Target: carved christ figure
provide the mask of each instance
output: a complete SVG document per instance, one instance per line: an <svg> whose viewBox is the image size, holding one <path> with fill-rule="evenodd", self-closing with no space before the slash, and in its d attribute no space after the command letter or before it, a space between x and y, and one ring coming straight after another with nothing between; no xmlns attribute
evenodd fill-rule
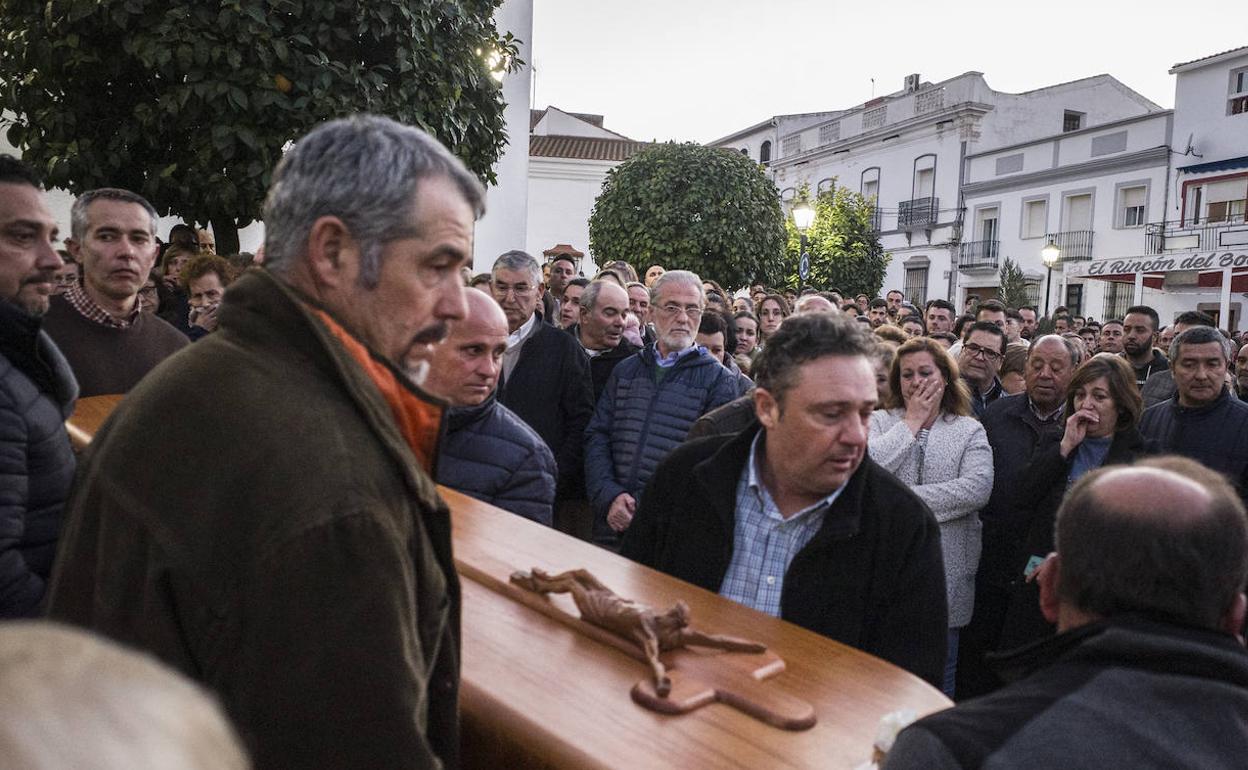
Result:
<svg viewBox="0 0 1248 770"><path fill-rule="evenodd" d="M585 569L572 570L552 576L535 567L531 573L517 571L509 577L512 583L538 593L570 593L583 620L637 644L642 648L653 673L656 693L665 698L671 691L671 682L659 657L660 652L691 646L696 646L738 652L762 653L767 647L760 643L722 635L711 635L689 628L690 614L687 604L681 600L660 615L647 606L618 596Z"/></svg>

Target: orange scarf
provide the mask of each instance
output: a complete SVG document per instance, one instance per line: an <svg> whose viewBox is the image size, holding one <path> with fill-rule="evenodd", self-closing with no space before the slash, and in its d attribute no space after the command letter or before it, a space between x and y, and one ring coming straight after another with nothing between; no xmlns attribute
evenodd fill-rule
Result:
<svg viewBox="0 0 1248 770"><path fill-rule="evenodd" d="M391 409L397 427L426 473L431 473L440 431L442 408L421 398L405 380L401 380L390 367L378 361L368 349L324 311L314 307L308 307L323 322L344 347L349 355L359 364L377 388Z"/></svg>

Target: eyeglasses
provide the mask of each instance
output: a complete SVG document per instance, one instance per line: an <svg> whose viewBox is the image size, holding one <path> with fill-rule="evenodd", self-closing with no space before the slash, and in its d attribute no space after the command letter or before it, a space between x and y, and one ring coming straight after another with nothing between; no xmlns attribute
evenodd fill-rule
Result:
<svg viewBox="0 0 1248 770"><path fill-rule="evenodd" d="M508 293L512 293L517 297L528 295L534 288L526 284L511 286L495 283L492 286L493 293L501 299L506 297Z"/></svg>
<svg viewBox="0 0 1248 770"><path fill-rule="evenodd" d="M973 343L968 343L963 345L963 350L972 356L978 356L983 358L987 361L995 361L1003 357L999 352L988 349Z"/></svg>
<svg viewBox="0 0 1248 770"><path fill-rule="evenodd" d="M683 313L687 317L691 319L699 319L703 312L703 308L693 305L683 307L675 304L666 304L659 307L660 312L665 316L671 318Z"/></svg>

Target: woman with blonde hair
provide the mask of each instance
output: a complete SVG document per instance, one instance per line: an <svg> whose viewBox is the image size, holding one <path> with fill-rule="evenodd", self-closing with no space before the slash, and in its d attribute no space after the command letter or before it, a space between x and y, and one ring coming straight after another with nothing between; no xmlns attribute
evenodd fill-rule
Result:
<svg viewBox="0 0 1248 770"><path fill-rule="evenodd" d="M873 412L867 448L873 460L905 482L930 508L939 524L945 569L949 634L949 648L943 690L952 697L956 668L958 631L970 621L974 598L974 582L981 549L981 524L977 515L991 494L994 474L992 454L983 426L971 414L969 390L958 374L957 364L939 343L926 338L912 338L899 347L889 373L890 394L885 409Z"/></svg>

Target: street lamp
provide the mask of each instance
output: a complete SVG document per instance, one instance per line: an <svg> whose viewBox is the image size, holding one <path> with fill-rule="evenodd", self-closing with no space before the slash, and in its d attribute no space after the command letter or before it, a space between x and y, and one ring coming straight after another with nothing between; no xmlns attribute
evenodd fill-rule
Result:
<svg viewBox="0 0 1248 770"><path fill-rule="evenodd" d="M1045 312L1046 317L1050 314L1051 300L1051 280L1053 267L1059 262L1061 255L1061 249L1057 246L1051 237L1048 242L1041 250L1041 258L1047 268L1046 289Z"/></svg>
<svg viewBox="0 0 1248 770"><path fill-rule="evenodd" d="M808 241L806 232L813 222L815 215L815 210L804 199L792 208L794 223L799 232L800 240L799 285L799 296L804 288L804 283L809 273L809 255L807 251Z"/></svg>

